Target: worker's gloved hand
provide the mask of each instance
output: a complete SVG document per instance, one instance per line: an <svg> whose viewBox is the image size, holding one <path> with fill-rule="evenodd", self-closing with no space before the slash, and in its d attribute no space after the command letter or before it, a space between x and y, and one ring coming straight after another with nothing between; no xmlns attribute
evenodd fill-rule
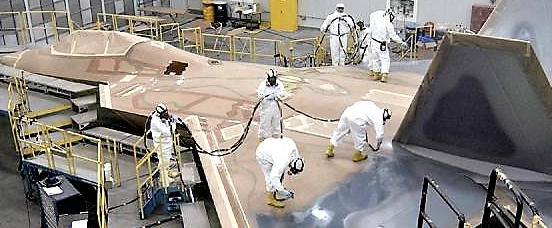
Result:
<svg viewBox="0 0 552 228"><path fill-rule="evenodd" d="M281 191L281 195L283 196L285 200L292 198L294 198L294 193L291 191L287 189L283 189L285 190Z"/></svg>
<svg viewBox="0 0 552 228"><path fill-rule="evenodd" d="M403 41L401 44L403 48L408 48L408 44L407 43Z"/></svg>
<svg viewBox="0 0 552 228"><path fill-rule="evenodd" d="M270 94L269 94L266 99L270 100L274 100L276 98L276 94L274 93Z"/></svg>

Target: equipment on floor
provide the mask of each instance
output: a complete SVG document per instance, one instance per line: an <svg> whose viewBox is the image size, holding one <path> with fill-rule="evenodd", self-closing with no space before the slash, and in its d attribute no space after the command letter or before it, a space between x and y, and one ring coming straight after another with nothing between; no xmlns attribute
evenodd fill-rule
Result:
<svg viewBox="0 0 552 228"><path fill-rule="evenodd" d="M53 177L48 177L43 180L38 182L42 187L51 188L61 185L62 179L57 177L58 176L51 176Z"/></svg>
<svg viewBox="0 0 552 228"><path fill-rule="evenodd" d="M215 19L215 9L212 1L208 0L205 0L202 2L203 6L203 12L204 20L207 21L214 21Z"/></svg>
<svg viewBox="0 0 552 228"><path fill-rule="evenodd" d="M228 10L227 3L223 1L215 1L214 3L213 1L214 7L214 20L215 22L219 22L223 24L223 26L226 26L226 22L227 24L229 18L228 14Z"/></svg>
<svg viewBox="0 0 552 228"><path fill-rule="evenodd" d="M41 227L52 228L57 228L60 224L60 215L64 214L71 215L77 215L85 211L85 204L80 192L66 179L62 176L52 176L36 183L38 190L39 203L41 211Z"/></svg>

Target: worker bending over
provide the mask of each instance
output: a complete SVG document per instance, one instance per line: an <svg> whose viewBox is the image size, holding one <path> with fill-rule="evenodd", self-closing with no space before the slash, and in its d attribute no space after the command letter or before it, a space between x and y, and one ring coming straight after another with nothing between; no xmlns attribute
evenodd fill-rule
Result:
<svg viewBox="0 0 552 228"><path fill-rule="evenodd" d="M392 11L389 8L386 12L381 10L373 12L370 16L371 41L372 57L370 76L375 80L379 80L386 83L388 79L390 64L389 43L392 39L395 42L399 43L406 48L408 46L395 32L393 24L394 16Z"/></svg>
<svg viewBox="0 0 552 228"><path fill-rule="evenodd" d="M377 107L375 103L371 101L358 101L345 109L339 120L337 128L334 132L330 140L330 143L326 152L327 157L330 158L334 156L334 149L341 141L345 135L350 133L353 136L354 148L352 159L355 162L359 162L367 158L367 155L361 152L366 148L367 141L366 136L366 127L369 125L373 127L375 131L377 141L375 150L379 150L383 140L384 130L383 126L387 120L391 118L391 111Z"/></svg>
<svg viewBox="0 0 552 228"><path fill-rule="evenodd" d="M294 193L289 190L285 189L282 183L284 177L284 173L288 168L288 175L298 174L303 171L305 165L303 160L300 156L296 144L292 139L285 137L281 138L269 138L260 143L256 150L256 159L262 170L264 175L268 200L267 204L274 207L281 208L285 206L281 201L289 199L294 197Z"/></svg>
<svg viewBox="0 0 552 228"><path fill-rule="evenodd" d="M320 28L320 30L323 34L329 32L330 38L330 47L332 62L333 66L341 65L345 65L346 53L348 37L351 28L354 28L354 23L351 17L344 13L344 3L340 3L336 5L336 11L333 13L327 16Z"/></svg>
<svg viewBox="0 0 552 228"><path fill-rule="evenodd" d="M169 170L174 160L172 155L174 151L173 138L176 127L176 123L180 121L178 117L169 114L167 106L161 103L156 106L156 107L151 117L150 127L155 150L156 150L159 161L158 166L161 173L163 187L168 187L173 180L175 174Z"/></svg>
<svg viewBox="0 0 552 228"><path fill-rule="evenodd" d="M265 139L281 133L281 114L280 110L278 106L277 99L281 99L285 96L286 92L284 86L277 77L276 70L271 69L266 72L267 78L260 83L257 89L257 94L258 98L262 100L260 107L260 120L258 133L259 141L263 141Z"/></svg>

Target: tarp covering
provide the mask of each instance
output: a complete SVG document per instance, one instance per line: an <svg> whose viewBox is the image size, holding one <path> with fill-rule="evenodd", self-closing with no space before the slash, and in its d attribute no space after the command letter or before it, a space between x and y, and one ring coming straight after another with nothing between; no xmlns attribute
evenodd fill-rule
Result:
<svg viewBox="0 0 552 228"><path fill-rule="evenodd" d="M502 0L493 11L493 12L478 34L485 35L517 39L530 41L542 66L546 73L549 81L552 81L552 44L550 40L552 37L552 28L549 24L552 20L552 1L548 0Z"/></svg>
<svg viewBox="0 0 552 228"><path fill-rule="evenodd" d="M395 137L395 141L441 151L460 156L523 168L545 173L552 174L552 139L552 91L544 72L529 42L465 34L451 33L446 36L423 81Z"/></svg>

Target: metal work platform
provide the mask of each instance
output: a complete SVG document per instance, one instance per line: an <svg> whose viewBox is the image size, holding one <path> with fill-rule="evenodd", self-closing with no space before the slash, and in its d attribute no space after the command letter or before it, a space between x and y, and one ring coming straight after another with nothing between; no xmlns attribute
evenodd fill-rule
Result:
<svg viewBox="0 0 552 228"><path fill-rule="evenodd" d="M28 165L33 166L39 168L51 170L49 165L51 161L55 168L54 170L68 176L73 176L88 183L97 184L98 178L98 166L93 163L78 159L74 160L76 169L75 172L75 176L71 172L66 157L55 154L52 155L52 159L49 159L46 153L44 153L29 159L24 159L24 163ZM96 146L88 144L80 144L73 147L73 153L78 154L85 157L96 157L98 150Z"/></svg>
<svg viewBox="0 0 552 228"><path fill-rule="evenodd" d="M42 110L61 105L67 103L67 100L60 98L48 95L34 91L28 91L28 95L33 98L29 100L31 110ZM1 104L0 110L6 110L8 101L8 93L7 84L0 83L0 106Z"/></svg>
<svg viewBox="0 0 552 228"><path fill-rule="evenodd" d="M96 109L97 107L97 101L95 93L94 95L90 95L76 98L71 99L71 102L78 112L80 113L84 112L88 110Z"/></svg>
<svg viewBox="0 0 552 228"><path fill-rule="evenodd" d="M132 134L104 127L97 127L89 129L83 131L83 134L98 138L104 141L109 139L110 140L114 139L120 142L122 149L129 153L133 153L134 146L140 137ZM146 149L142 142L136 145L138 151L142 156ZM148 139L148 145L153 145L153 141L150 139Z"/></svg>
<svg viewBox="0 0 552 228"><path fill-rule="evenodd" d="M76 125L78 130L82 130L87 127L96 122L97 120L97 110L94 110L90 111L71 116L71 119L75 125Z"/></svg>
<svg viewBox="0 0 552 228"><path fill-rule="evenodd" d="M25 72L24 76L27 83L30 88L48 93L58 94L67 97L71 98L93 93L97 90L97 86L92 86L80 83L77 83L61 79Z"/></svg>

